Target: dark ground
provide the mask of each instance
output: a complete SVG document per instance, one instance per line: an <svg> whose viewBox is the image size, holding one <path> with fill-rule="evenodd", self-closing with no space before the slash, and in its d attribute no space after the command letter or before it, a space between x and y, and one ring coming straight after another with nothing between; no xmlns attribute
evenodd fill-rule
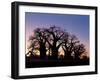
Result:
<svg viewBox="0 0 100 81"><path fill-rule="evenodd" d="M81 60L77 61L73 60L66 61L68 60L48 60L34 59L35 60L27 58L26 59L26 66L25 64L26 68L30 68L43 67L52 67L65 66L76 66L85 65L89 65L89 59L85 60Z"/></svg>

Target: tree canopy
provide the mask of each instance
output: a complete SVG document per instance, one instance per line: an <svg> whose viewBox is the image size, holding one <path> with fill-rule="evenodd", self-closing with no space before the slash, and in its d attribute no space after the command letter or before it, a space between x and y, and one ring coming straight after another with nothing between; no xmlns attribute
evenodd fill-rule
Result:
<svg viewBox="0 0 100 81"><path fill-rule="evenodd" d="M78 60L82 59L80 58L82 54L86 54L86 50L85 45L80 42L76 36L64 30L59 27L55 26L52 26L48 28L36 28L33 32L34 34L29 37L29 39L30 45L28 49L32 49L31 50L30 52L29 50L27 54L32 53L30 54L34 56L33 57L37 54L33 51L36 51L36 49L39 53L39 59L54 60L60 60L58 59L67 60ZM60 52L63 52L63 54L60 54Z"/></svg>

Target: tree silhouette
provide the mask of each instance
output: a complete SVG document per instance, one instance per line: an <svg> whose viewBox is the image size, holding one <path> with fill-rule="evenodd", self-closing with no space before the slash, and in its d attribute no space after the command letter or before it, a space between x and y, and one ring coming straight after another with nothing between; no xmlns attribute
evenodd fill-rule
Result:
<svg viewBox="0 0 100 81"><path fill-rule="evenodd" d="M35 46L38 46L38 42L34 36L30 36L29 38L30 46L28 46L27 50L28 48L28 53L25 55L29 55L30 57L34 57L34 52L33 54L34 49L38 48Z"/></svg>
<svg viewBox="0 0 100 81"><path fill-rule="evenodd" d="M49 38L46 39L47 43L48 41L49 46L51 49L52 55L52 59L57 59L58 57L58 50L63 43L63 40L62 42L65 32L58 27L54 26L50 27L49 29L45 30L47 33Z"/></svg>
<svg viewBox="0 0 100 81"><path fill-rule="evenodd" d="M82 54L86 52L85 46L83 44L79 44L79 45L74 46L74 56L76 61L79 61L80 59L81 54Z"/></svg>
<svg viewBox="0 0 100 81"><path fill-rule="evenodd" d="M34 49L34 48L38 48L40 53L40 58L43 59L46 57L46 40L44 39L45 35L44 29L38 28L34 30L34 34L31 36L29 40L31 40L31 44L30 47Z"/></svg>
<svg viewBox="0 0 100 81"><path fill-rule="evenodd" d="M78 42L79 44L79 42L76 36L75 35L71 35L68 33L67 32L64 38L64 43L62 47L64 51L65 55L65 59L70 60L72 59L73 48L75 47Z"/></svg>
<svg viewBox="0 0 100 81"><path fill-rule="evenodd" d="M26 55L26 57L29 53L30 55L30 56L33 61L30 61L30 63L34 63L34 60L37 59L44 61L47 61L48 59L48 63L50 63L52 65L50 62L51 61L55 61L54 64L55 66L56 62L59 62L57 63L58 65L60 61L60 63L63 62L67 62L64 64L69 64L67 65L74 64L72 65L77 64L89 64L89 58L85 55L83 59L81 58L82 54L85 54L86 53L86 49L84 45L85 44L81 44L77 37L74 35L61 29L61 28L56 26L52 26L48 28L36 28L33 32L33 36L32 34L29 38L30 46L27 48L30 49ZM39 58L36 58L35 55L38 55L33 51L35 51L38 50L39 52ZM62 52L63 50L63 54L60 55L60 52ZM60 48L60 51L59 50Z"/></svg>

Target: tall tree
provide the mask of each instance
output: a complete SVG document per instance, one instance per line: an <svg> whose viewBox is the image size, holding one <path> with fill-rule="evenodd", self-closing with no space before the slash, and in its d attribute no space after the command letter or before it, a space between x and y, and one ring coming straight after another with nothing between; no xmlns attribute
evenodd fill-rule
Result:
<svg viewBox="0 0 100 81"><path fill-rule="evenodd" d="M62 44L63 43L62 38L63 40L64 34L65 34L63 30L62 31L59 27L53 26L49 28L50 29L44 30L48 33L48 37L46 41L47 41L51 49L52 55L52 59L57 59L58 57L58 50Z"/></svg>
<svg viewBox="0 0 100 81"><path fill-rule="evenodd" d="M37 48L39 48L40 56L41 60L42 59L46 57L46 40L44 39L45 35L44 29L42 28L38 28L34 30L34 35L30 37L32 38L30 39L33 43L31 45L32 48L34 48L34 43L38 42L36 43L38 43ZM34 42L35 41L37 42Z"/></svg>

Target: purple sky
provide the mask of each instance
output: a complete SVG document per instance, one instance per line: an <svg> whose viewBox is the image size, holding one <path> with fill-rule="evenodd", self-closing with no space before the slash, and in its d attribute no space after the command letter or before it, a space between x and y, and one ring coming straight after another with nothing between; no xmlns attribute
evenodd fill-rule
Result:
<svg viewBox="0 0 100 81"><path fill-rule="evenodd" d="M39 27L40 28L45 28L45 27L47 28L53 25L60 27L69 32L72 34L76 35L80 41L84 44L85 44L87 49L89 48L89 16L87 15L79 15L63 14L52 14L42 13L38 13L26 12L25 14L25 18L26 34L26 41L28 40L29 34L30 36L32 32L35 28Z"/></svg>

